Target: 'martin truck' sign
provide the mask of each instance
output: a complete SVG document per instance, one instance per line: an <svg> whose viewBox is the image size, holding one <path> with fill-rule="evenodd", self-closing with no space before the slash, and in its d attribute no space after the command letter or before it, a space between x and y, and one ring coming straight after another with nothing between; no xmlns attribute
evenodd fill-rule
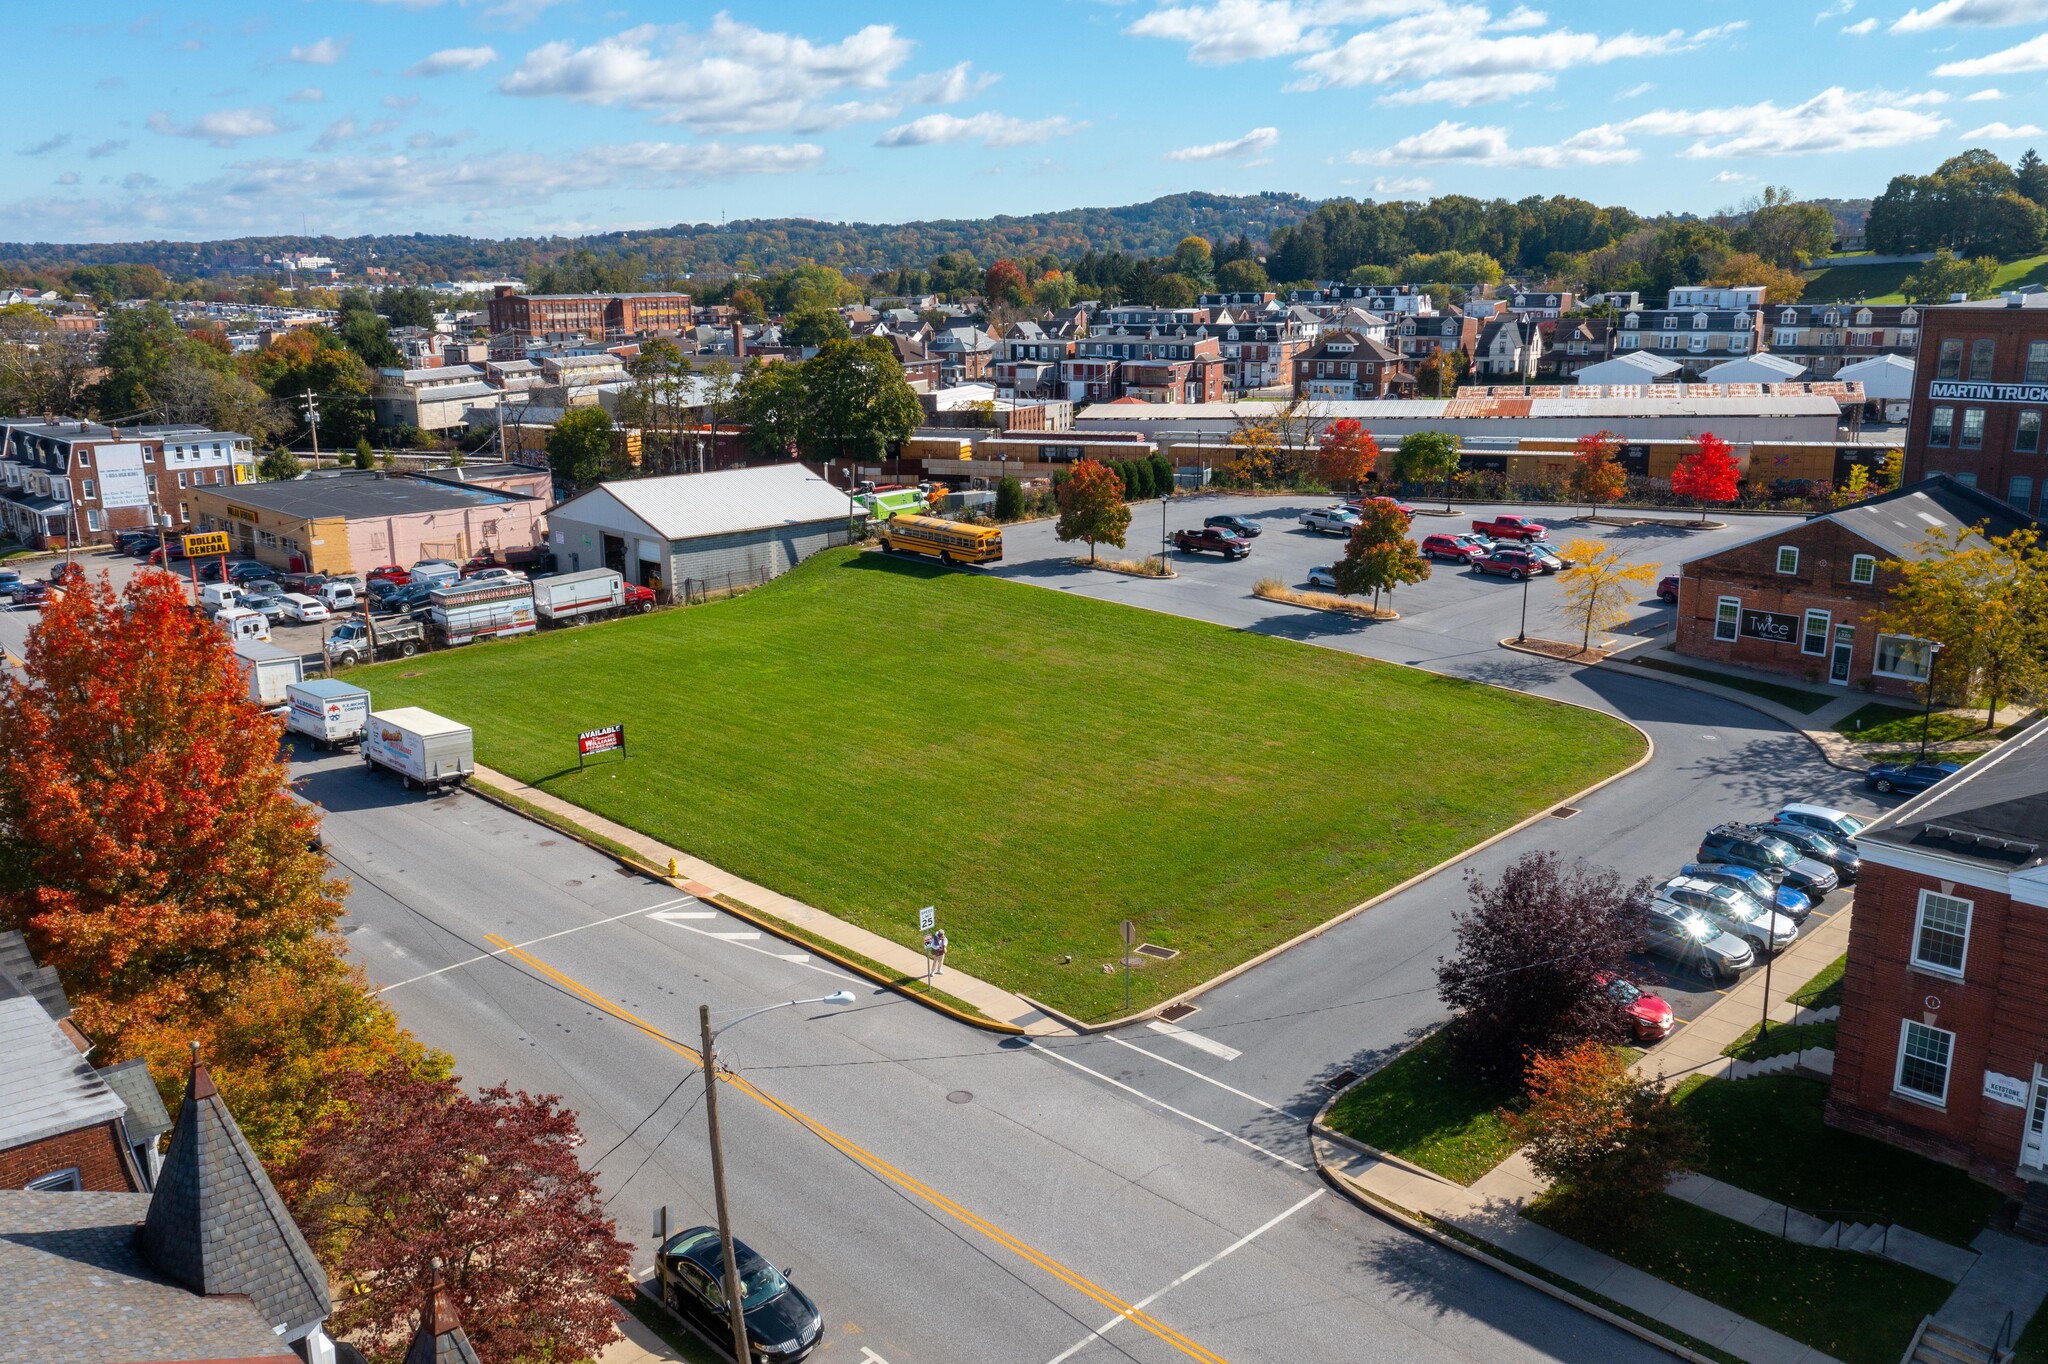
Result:
<svg viewBox="0 0 2048 1364"><path fill-rule="evenodd" d="M1929 400L1969 401L2007 404L2048 404L2048 383L2006 383L1939 380L1930 383L1928 393Z"/></svg>

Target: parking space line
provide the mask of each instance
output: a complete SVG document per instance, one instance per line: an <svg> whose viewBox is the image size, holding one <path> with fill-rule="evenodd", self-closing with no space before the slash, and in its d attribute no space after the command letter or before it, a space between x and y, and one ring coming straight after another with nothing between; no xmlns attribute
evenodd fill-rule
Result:
<svg viewBox="0 0 2048 1364"><path fill-rule="evenodd" d="M1206 1121L1153 1097L1134 1087L1082 1064L1056 1050L1039 1045L1034 1039L1026 1038L1022 1040L1026 1047L1091 1076L1102 1082L1132 1095L1161 1109L1299 1172L1307 1173L1307 1167L1217 1125Z"/></svg>
<svg viewBox="0 0 2048 1364"><path fill-rule="evenodd" d="M669 905L694 903L694 897L682 897L651 908L637 909L511 945L515 947L526 947L629 918L659 912ZM416 976L377 988L375 993L379 994L440 975L502 955L508 948L501 948L492 952L480 954ZM407 954L394 946L393 951L402 957Z"/></svg>
<svg viewBox="0 0 2048 1364"><path fill-rule="evenodd" d="M1110 1036L1106 1039L1174 1069L1178 1070L1275 1113L1284 1112L1280 1108L1241 1090L1235 1088L1180 1063L1137 1046L1119 1037Z"/></svg>

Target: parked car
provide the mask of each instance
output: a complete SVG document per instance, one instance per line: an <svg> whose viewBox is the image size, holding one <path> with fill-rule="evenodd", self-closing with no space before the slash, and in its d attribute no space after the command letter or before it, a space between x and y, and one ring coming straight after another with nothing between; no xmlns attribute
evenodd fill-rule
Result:
<svg viewBox="0 0 2048 1364"><path fill-rule="evenodd" d="M476 583L505 580L526 581L527 575L511 568L500 566L489 566L480 568L466 574L462 581Z"/></svg>
<svg viewBox="0 0 2048 1364"><path fill-rule="evenodd" d="M1656 900L1698 913L1716 926L1747 941L1754 951L1782 951L1796 941L1799 927L1788 917L1779 915L1746 892L1726 884L1678 876L1658 885L1653 893Z"/></svg>
<svg viewBox="0 0 2048 1364"><path fill-rule="evenodd" d="M1868 827L1870 821L1835 808L1807 803L1792 803L1783 807L1774 818L1774 822L1788 822L1808 826L1839 841L1846 841L1853 849L1855 837Z"/></svg>
<svg viewBox="0 0 2048 1364"><path fill-rule="evenodd" d="M1776 911L1801 925L1810 914L1814 902L1800 891L1753 868L1724 863L1692 863L1681 867L1680 874L1687 877L1726 884L1746 892L1760 901L1772 904Z"/></svg>
<svg viewBox="0 0 2048 1364"><path fill-rule="evenodd" d="M1834 870L1843 884L1853 884L1857 879L1860 868L1860 857L1853 844L1842 841L1800 823L1772 821L1759 826L1766 832L1791 844L1805 856L1828 866Z"/></svg>
<svg viewBox="0 0 2048 1364"><path fill-rule="evenodd" d="M1872 767L1866 775L1866 783L1881 793L1917 794L1925 791L1938 782L1962 769L1960 763L1944 762L1903 764L1881 764Z"/></svg>
<svg viewBox="0 0 2048 1364"><path fill-rule="evenodd" d="M243 592L234 600L233 605L258 613L268 622L274 625L280 623L289 617L282 595L257 592Z"/></svg>
<svg viewBox="0 0 2048 1364"><path fill-rule="evenodd" d="M8 597L19 591L23 581L19 572L12 569L0 569L0 597Z"/></svg>
<svg viewBox="0 0 2048 1364"><path fill-rule="evenodd" d="M1343 504L1346 508L1362 513L1368 503L1378 503L1391 507L1412 521L1416 510L1412 505L1403 503L1394 498L1381 496L1350 500Z"/></svg>
<svg viewBox="0 0 2048 1364"><path fill-rule="evenodd" d="M321 585L316 595L329 612L353 611L360 602L362 594L351 581L331 579Z"/></svg>
<svg viewBox="0 0 2048 1364"><path fill-rule="evenodd" d="M1316 565L1308 571L1306 581L1311 588L1321 588L1332 591L1338 590L1332 565Z"/></svg>
<svg viewBox="0 0 2048 1364"><path fill-rule="evenodd" d="M1596 977L1617 1009L1624 1014L1636 1041L1644 1043L1659 1041L1669 1036L1675 1025L1675 1015L1671 1005L1661 997L1647 992L1630 980L1602 972Z"/></svg>
<svg viewBox="0 0 2048 1364"><path fill-rule="evenodd" d="M278 576L278 580L283 588L289 592L317 595L327 579L325 574L311 572L289 572Z"/></svg>
<svg viewBox="0 0 2048 1364"><path fill-rule="evenodd" d="M402 587L397 587L373 599L373 608L381 614L405 614L424 611L429 608L432 586L428 584L409 584Z"/></svg>
<svg viewBox="0 0 2048 1364"><path fill-rule="evenodd" d="M1347 537L1356 529L1359 519L1356 513L1342 507L1313 509L1299 517L1299 524L1305 528L1318 533L1343 535Z"/></svg>
<svg viewBox="0 0 2048 1364"><path fill-rule="evenodd" d="M1424 537L1419 546L1420 552L1426 557L1439 562L1469 563L1484 556L1492 546L1480 542L1477 537L1446 533L1435 533Z"/></svg>
<svg viewBox="0 0 2048 1364"><path fill-rule="evenodd" d="M252 593L277 596L283 594L284 589L277 581L267 578L251 578L237 584L243 591Z"/></svg>
<svg viewBox="0 0 2048 1364"><path fill-rule="evenodd" d="M1471 562L1470 567L1479 573L1503 576L1515 581L1520 581L1549 571L1541 560L1519 547L1499 546Z"/></svg>
<svg viewBox="0 0 2048 1364"><path fill-rule="evenodd" d="M275 571L271 566L255 561L242 561L230 565L227 571L227 581L243 584L253 583L259 580L275 580Z"/></svg>
<svg viewBox="0 0 2048 1364"><path fill-rule="evenodd" d="M16 608L31 609L40 609L48 600L52 591L50 584L40 581L29 581L22 584L12 597L13 604Z"/></svg>
<svg viewBox="0 0 2048 1364"><path fill-rule="evenodd" d="M1229 514L1220 514L1207 517L1203 524L1208 527L1218 528L1230 531L1246 539L1257 538L1261 533L1261 528L1258 523L1247 517Z"/></svg>
<svg viewBox="0 0 2048 1364"><path fill-rule="evenodd" d="M410 580L414 583L426 582L437 586L458 581L462 575L462 568L452 561L444 559L424 559L413 564L410 569Z"/></svg>
<svg viewBox="0 0 2048 1364"><path fill-rule="evenodd" d="M388 582L395 586L404 586L410 582L410 572L399 565L383 565L370 570L365 577L373 589L378 582Z"/></svg>
<svg viewBox="0 0 2048 1364"><path fill-rule="evenodd" d="M1249 542L1229 531L1214 527L1205 526L1197 529L1180 529L1173 532L1172 542L1176 549L1186 553L1211 552L1221 554L1227 561L1246 558L1250 551Z"/></svg>
<svg viewBox="0 0 2048 1364"><path fill-rule="evenodd" d="M766 1259L735 1237L733 1247L741 1297L740 1308L753 1360L785 1364L810 1357L822 1335L822 1316L815 1304ZM655 1260L662 1301L696 1326L708 1340L729 1342L733 1335L724 1287L723 1249L716 1227L705 1226L678 1233L663 1244Z"/></svg>
<svg viewBox="0 0 2048 1364"><path fill-rule="evenodd" d="M1659 579L1655 595L1661 600L1674 605L1678 602L1679 590L1679 577L1675 575L1667 575Z"/></svg>
<svg viewBox="0 0 2048 1364"><path fill-rule="evenodd" d="M279 598L285 618L301 623L327 620L330 613L326 605L316 597L301 593L285 593Z"/></svg>
<svg viewBox="0 0 2048 1364"><path fill-rule="evenodd" d="M1696 912L1653 900L1646 911L1642 943L1643 950L1698 972L1712 981L1732 981L1755 963L1755 954L1744 940L1724 932Z"/></svg>
<svg viewBox="0 0 2048 1364"><path fill-rule="evenodd" d="M219 556L210 556L201 561L196 571L200 583L234 581L235 570L252 571L258 576L268 576L270 569L254 560L224 560Z"/></svg>
<svg viewBox="0 0 2048 1364"><path fill-rule="evenodd" d="M1470 525L1473 531L1495 540L1543 540L1548 538L1547 528L1529 518L1517 515L1501 515L1489 521L1474 520Z"/></svg>
<svg viewBox="0 0 2048 1364"><path fill-rule="evenodd" d="M1575 560L1558 552L1547 543L1530 541L1517 546L1521 551L1534 557L1544 564L1546 572L1555 573L1575 566Z"/></svg>
<svg viewBox="0 0 2048 1364"><path fill-rule="evenodd" d="M1802 854L1791 844L1749 825L1725 824L1713 828L1703 839L1697 854L1697 861L1745 866L1782 879L1817 904L1839 885L1839 878L1831 868Z"/></svg>

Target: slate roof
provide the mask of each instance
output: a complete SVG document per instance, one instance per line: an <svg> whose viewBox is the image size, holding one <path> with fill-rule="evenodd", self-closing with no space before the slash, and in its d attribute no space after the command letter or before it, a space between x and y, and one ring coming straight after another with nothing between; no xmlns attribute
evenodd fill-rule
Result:
<svg viewBox="0 0 2048 1364"><path fill-rule="evenodd" d="M419 1324L402 1364L481 1364L463 1327L453 1299L444 1282L438 1258L434 1264L432 1281Z"/></svg>
<svg viewBox="0 0 2048 1364"><path fill-rule="evenodd" d="M38 1001L53 1020L62 1021L70 1017L71 1007L55 968L37 964L22 933L16 929L0 933L0 973L10 977Z"/></svg>
<svg viewBox="0 0 2048 1364"><path fill-rule="evenodd" d="M8 975L0 974L0 1096L0 1150L120 1119L127 1109L38 1001Z"/></svg>
<svg viewBox="0 0 2048 1364"><path fill-rule="evenodd" d="M134 1058L101 1068L98 1073L105 1084L126 1106L125 1125L130 1144L153 1143L172 1127L171 1119L143 1058Z"/></svg>
<svg viewBox="0 0 2048 1364"><path fill-rule="evenodd" d="M2048 867L2048 724L2038 724L1882 818L1857 835L1858 840L1918 850L1939 857L2015 873Z"/></svg>
<svg viewBox="0 0 2048 1364"><path fill-rule="evenodd" d="M264 1322L291 1332L326 1317L331 1310L325 1274L216 1089L206 1068L196 1059L141 1236L143 1251L161 1272L206 1296L241 1294L249 1297Z"/></svg>
<svg viewBox="0 0 2048 1364"><path fill-rule="evenodd" d="M202 1360L230 1364L259 1360L295 1360L295 1356L242 1297L199 1297L152 1267L143 1256L138 1230L152 1199L147 1193L43 1192L0 1190L0 1364L54 1364L58 1361L124 1361L128 1364Z"/></svg>

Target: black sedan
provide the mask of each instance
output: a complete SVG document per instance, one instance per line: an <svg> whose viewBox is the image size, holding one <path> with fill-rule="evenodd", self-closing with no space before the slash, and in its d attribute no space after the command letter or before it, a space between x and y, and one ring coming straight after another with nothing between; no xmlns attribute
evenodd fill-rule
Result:
<svg viewBox="0 0 2048 1364"><path fill-rule="evenodd" d="M754 1361L794 1362L812 1354L822 1335L822 1316L809 1298L764 1258L736 1238L733 1243L749 1349ZM725 1299L723 1251L716 1227L702 1226L670 1237L656 1259L663 1301L715 1342L729 1343L732 1332Z"/></svg>
<svg viewBox="0 0 2048 1364"><path fill-rule="evenodd" d="M1207 517L1203 526L1227 530L1245 538L1257 538L1261 533L1261 528L1254 520L1238 515L1221 514Z"/></svg>
<svg viewBox="0 0 2048 1364"><path fill-rule="evenodd" d="M1906 764L1883 764L1872 767L1866 775L1866 783L1881 793L1917 794L1925 791L1941 780L1962 770L1960 764L1949 762Z"/></svg>
<svg viewBox="0 0 2048 1364"><path fill-rule="evenodd" d="M1791 844L1807 857L1827 865L1835 871L1843 884L1854 884L1860 869L1860 855L1853 846L1804 825L1789 821L1774 821L1760 826L1764 832Z"/></svg>

